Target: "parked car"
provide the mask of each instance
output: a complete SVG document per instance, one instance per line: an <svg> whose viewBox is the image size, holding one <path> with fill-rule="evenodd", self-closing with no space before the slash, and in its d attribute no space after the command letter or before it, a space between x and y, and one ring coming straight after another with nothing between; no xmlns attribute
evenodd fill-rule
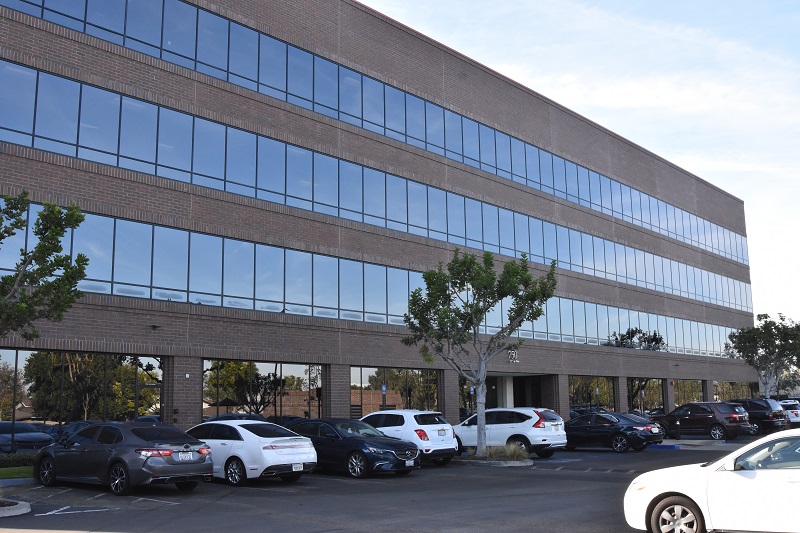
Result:
<svg viewBox="0 0 800 533"><path fill-rule="evenodd" d="M136 418L136 421L142 422L146 422L155 424L159 424L161 423L161 419L160 415L143 415L145 416L140 416Z"/></svg>
<svg viewBox="0 0 800 533"><path fill-rule="evenodd" d="M566 423L567 449L573 449L584 446L601 446L608 447L619 453L625 452L629 449L636 451L643 451L649 444L660 444L663 439L663 433L659 426L651 424L648 420L638 416L625 413L611 412L588 414L571 419Z"/></svg>
<svg viewBox="0 0 800 533"><path fill-rule="evenodd" d="M202 421L207 422L222 420L248 420L264 422L268 422L269 420L261 415L256 413L222 413L222 414L211 416Z"/></svg>
<svg viewBox="0 0 800 533"><path fill-rule="evenodd" d="M800 476L800 429L793 429L763 437L716 460L707 463L679 466L656 470L640 475L629 485L624 497L624 513L628 525L638 530L673 532L736 531L800 533L800 525L795 514L782 509L775 512L753 512L743 509L740 513L737 509L743 502L766 501L780 501L788 494L796 494Z"/></svg>
<svg viewBox="0 0 800 533"><path fill-rule="evenodd" d="M189 429L187 433L211 447L214 460L213 476L225 480L229 484L235 486L243 485L249 480L276 476L287 482L293 482L299 480L302 474L312 472L316 465L317 456L311 440L281 426L272 423L249 420L218 420L211 422L205 422Z"/></svg>
<svg viewBox="0 0 800 533"><path fill-rule="evenodd" d="M37 427L25 422L13 422L13 439L14 443L12 447L12 421L0 422L0 452L9 452L13 449L17 451L32 450L37 450L52 443L54 440L52 436L47 433L40 431Z"/></svg>
<svg viewBox="0 0 800 533"><path fill-rule="evenodd" d="M731 401L742 405L749 415L752 434L765 433L785 429L788 425L786 412L778 401L773 399L754 398L752 399L736 399Z"/></svg>
<svg viewBox="0 0 800 533"><path fill-rule="evenodd" d="M651 422L660 424L668 437L679 438L681 434L701 434L709 435L713 440L734 439L744 432L750 432L749 416L741 405L730 402L691 402L677 408L665 415L655 415L651 417Z"/></svg>
<svg viewBox="0 0 800 533"><path fill-rule="evenodd" d="M82 420L65 423L61 423L49 426L46 431L57 441L61 438L70 436L82 429L91 425L102 423L102 420L93 419L88 420Z"/></svg>
<svg viewBox="0 0 800 533"><path fill-rule="evenodd" d="M797 400L783 400L779 402L787 414L787 420L788 424L792 427L800 427L800 402Z"/></svg>
<svg viewBox="0 0 800 533"><path fill-rule="evenodd" d="M109 422L89 426L66 438L41 449L34 458L34 474L43 486L52 486L59 480L86 482L107 485L115 495L126 495L137 485L174 483L179 490L188 491L195 489L199 481L211 478L213 468L210 447L173 426L136 422Z"/></svg>
<svg viewBox="0 0 800 533"><path fill-rule="evenodd" d="M496 446L515 445L542 458L550 458L558 448L564 448L567 444L567 438L564 428L564 421L557 413L547 408L515 407L511 408L494 408L486 410L486 446ZM459 449L477 446L477 415L474 415L460 424L453 426L458 442Z"/></svg>
<svg viewBox="0 0 800 533"><path fill-rule="evenodd" d="M447 465L458 452L458 444L452 427L440 412L417 410L386 410L370 414L360 419L388 436L398 438L415 443L420 451L422 460L430 460L439 465Z"/></svg>
<svg viewBox="0 0 800 533"><path fill-rule="evenodd" d="M359 420L343 419L298 419L289 423L289 429L310 438L317 452L318 466L343 471L354 478L363 478L373 473L384 472L393 472L398 475L406 475L420 466L419 451L414 443L392 437L388 437L372 426Z"/></svg>

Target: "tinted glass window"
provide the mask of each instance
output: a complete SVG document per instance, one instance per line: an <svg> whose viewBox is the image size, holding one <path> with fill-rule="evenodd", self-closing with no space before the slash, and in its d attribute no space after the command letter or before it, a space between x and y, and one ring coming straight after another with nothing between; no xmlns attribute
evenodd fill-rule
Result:
<svg viewBox="0 0 800 533"><path fill-rule="evenodd" d="M195 442L195 439L189 435L177 429L172 427L157 426L155 427L135 428L131 429L132 433L143 440L154 443L184 443Z"/></svg>
<svg viewBox="0 0 800 533"><path fill-rule="evenodd" d="M414 419L421 425L430 425L449 424L441 413L426 413L424 414L419 414L414 416Z"/></svg>
<svg viewBox="0 0 800 533"><path fill-rule="evenodd" d="M275 437L289 437L296 436L296 433L280 426L275 424L262 423L260 424L249 424L238 426L242 429L244 429L260 437L270 438Z"/></svg>
<svg viewBox="0 0 800 533"><path fill-rule="evenodd" d="M558 422L563 420L555 411L549 410L543 410L538 412L546 421L551 422Z"/></svg>
<svg viewBox="0 0 800 533"><path fill-rule="evenodd" d="M383 421L385 415L381 414L376 414L365 417L363 420L366 423L375 427L385 427Z"/></svg>
<svg viewBox="0 0 800 533"><path fill-rule="evenodd" d="M313 436L317 436L317 429L320 424L312 423L301 423L296 425L292 426L292 431L302 435Z"/></svg>
<svg viewBox="0 0 800 533"><path fill-rule="evenodd" d="M110 426L103 426L100 431L97 438L98 443L103 444L114 444L122 441L123 438L122 433L119 428Z"/></svg>
<svg viewBox="0 0 800 533"><path fill-rule="evenodd" d="M83 445L88 444L94 440L94 436L98 430L100 426L89 426L71 436L69 441Z"/></svg>
<svg viewBox="0 0 800 533"><path fill-rule="evenodd" d="M187 430L187 434L199 440L202 440L210 438L211 431L214 424L203 424Z"/></svg>

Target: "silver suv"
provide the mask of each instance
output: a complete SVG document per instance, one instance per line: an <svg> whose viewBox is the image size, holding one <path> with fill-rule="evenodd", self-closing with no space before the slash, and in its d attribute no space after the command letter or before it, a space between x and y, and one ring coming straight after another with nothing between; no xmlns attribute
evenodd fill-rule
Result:
<svg viewBox="0 0 800 533"><path fill-rule="evenodd" d="M546 408L515 407L511 408L495 408L486 410L486 446L504 446L508 444L515 445L542 458L552 457L556 449L566 447L567 439L563 420L555 411ZM474 415L453 428L459 441L459 447L463 446L472 447L477 446L477 415Z"/></svg>

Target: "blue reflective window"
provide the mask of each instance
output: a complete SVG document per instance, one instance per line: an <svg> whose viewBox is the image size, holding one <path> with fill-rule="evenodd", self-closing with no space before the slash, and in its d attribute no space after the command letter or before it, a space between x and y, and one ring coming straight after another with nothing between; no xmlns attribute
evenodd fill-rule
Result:
<svg viewBox="0 0 800 533"><path fill-rule="evenodd" d="M339 283L340 305L342 309L357 311L363 311L363 264L359 262L339 259Z"/></svg>
<svg viewBox="0 0 800 533"><path fill-rule="evenodd" d="M511 156L512 174L526 179L527 174L526 169L525 144L521 141L512 137L510 141L511 151ZM520 182L525 183L525 180Z"/></svg>
<svg viewBox="0 0 800 533"><path fill-rule="evenodd" d="M79 106L80 84L73 81L43 73L39 77L39 84L37 101L35 134L39 137L45 137L71 144L75 144L78 130L78 112Z"/></svg>
<svg viewBox="0 0 800 533"><path fill-rule="evenodd" d="M400 317L408 311L409 287L408 272L403 270L392 268L387 268L387 306L389 315L396 317ZM398 321L390 319L390 323L398 323ZM403 323L401 317L399 323Z"/></svg>
<svg viewBox="0 0 800 533"><path fill-rule="evenodd" d="M564 159L558 156L554 155L552 156L553 164L553 185L556 195L562 198L566 198L566 172Z"/></svg>
<svg viewBox="0 0 800 533"><path fill-rule="evenodd" d="M589 302L585 302L584 305L587 340L588 344L597 344L599 336L598 333L599 324L598 317L598 307L596 304Z"/></svg>
<svg viewBox="0 0 800 533"><path fill-rule="evenodd" d="M139 49L130 43L130 37L156 47L161 47L162 15L163 15L162 4L162 0L127 0L127 13L125 31L126 35L129 39L126 39L126 45L135 48ZM153 49L147 53L157 55L157 50ZM97 3L105 3L101 0Z"/></svg>
<svg viewBox="0 0 800 533"><path fill-rule="evenodd" d="M525 146L526 150L526 174L528 185L537 189L539 189L541 185L540 163L539 159L540 153L539 149L531 145L528 144Z"/></svg>
<svg viewBox="0 0 800 533"><path fill-rule="evenodd" d="M287 80L287 44L262 34L260 35L259 74L259 82L264 85L275 90L285 92ZM280 95L272 94L273 96L280 97Z"/></svg>
<svg viewBox="0 0 800 533"><path fill-rule="evenodd" d="M159 114L158 151L158 164L188 171L191 170L192 140L193 135L192 130L193 122L190 116L167 109L161 108Z"/></svg>
<svg viewBox="0 0 800 533"><path fill-rule="evenodd" d="M408 220L409 224L421 228L428 228L427 216L428 212L427 205L427 188L425 185L410 181L407 183L408 191Z"/></svg>
<svg viewBox="0 0 800 533"><path fill-rule="evenodd" d="M383 266L370 264L364 264L364 295L365 299L364 306L367 321L386 323L387 303L387 268Z"/></svg>
<svg viewBox="0 0 800 533"><path fill-rule="evenodd" d="M382 219L386 218L386 175L382 172L372 169L364 168L364 211L365 215Z"/></svg>
<svg viewBox="0 0 800 533"><path fill-rule="evenodd" d="M574 333L574 328L573 303L570 299L561 298L559 303L560 311L560 322L561 332L563 336L562 338L562 342L572 342L573 340L572 336Z"/></svg>
<svg viewBox="0 0 800 533"><path fill-rule="evenodd" d="M124 220L116 220L114 248L114 263L113 282L118 283L126 283L142 285L149 285L151 280L152 226Z"/></svg>
<svg viewBox="0 0 800 533"><path fill-rule="evenodd" d="M591 192L589 172L586 168L577 165L578 177L578 193L580 204L586 207L590 207L592 199L591 196Z"/></svg>
<svg viewBox="0 0 800 533"><path fill-rule="evenodd" d="M539 171L542 190L551 194L554 194L553 157L551 153L541 150L539 152L539 165L540 169Z"/></svg>
<svg viewBox="0 0 800 533"><path fill-rule="evenodd" d="M516 249L518 258L520 253L530 254L529 222L529 221L527 216L517 213L513 213L514 223L514 248Z"/></svg>
<svg viewBox="0 0 800 533"><path fill-rule="evenodd" d="M190 237L189 290L196 293L205 293L216 296L222 293L222 266L223 262L222 245L223 238L204 234L192 233ZM214 297L190 295L190 301L205 304L219 305L219 299Z"/></svg>
<svg viewBox="0 0 800 533"><path fill-rule="evenodd" d="M425 105L423 100L410 94L406 94L406 133L410 136L422 141L425 141Z"/></svg>
<svg viewBox="0 0 800 533"><path fill-rule="evenodd" d="M498 208L499 224L499 244L501 248L501 253L512 256L515 256L515 236L514 213L506 209Z"/></svg>
<svg viewBox="0 0 800 533"><path fill-rule="evenodd" d="M566 191L569 199L574 202L578 202L579 191L578 182L578 166L569 161L565 161L566 181Z"/></svg>
<svg viewBox="0 0 800 533"><path fill-rule="evenodd" d="M315 308L314 314L320 316L331 316L336 317L338 313L325 310L318 312L317 307L322 307L332 309L338 309L339 305L338 283L339 281L338 260L333 257L319 255L315 254L313 257L313 304Z"/></svg>
<svg viewBox="0 0 800 533"><path fill-rule="evenodd" d="M572 269L578 272L582 272L583 261L582 250L581 233L574 230L568 229L570 253L570 262L573 266Z"/></svg>
<svg viewBox="0 0 800 533"><path fill-rule="evenodd" d="M479 202L470 198L465 198L466 214L466 231L467 245L482 249L483 235L483 225L482 204Z"/></svg>
<svg viewBox="0 0 800 533"><path fill-rule="evenodd" d="M310 102L313 97L313 56L309 53L294 47L288 47L288 54L287 81L287 89L289 94ZM301 105L308 106L302 102L290 99L294 103Z"/></svg>
<svg viewBox="0 0 800 533"><path fill-rule="evenodd" d="M447 212L446 195L445 191L431 187L427 187L428 197L428 226L431 231L438 232L442 234L439 238L446 239L446 235L448 230L447 225Z"/></svg>
<svg viewBox="0 0 800 533"><path fill-rule="evenodd" d="M626 249L624 245L618 243L614 243L616 260L616 265L615 265L617 277L617 281L624 282L627 276Z"/></svg>
<svg viewBox="0 0 800 533"><path fill-rule="evenodd" d="M227 135L226 166L226 180L252 187L256 186L256 172L257 138L255 134L232 128L227 128Z"/></svg>
<svg viewBox="0 0 800 533"><path fill-rule="evenodd" d="M558 255L556 235L556 226L549 222L543 221L543 229L544 251L545 261L549 262L558 259Z"/></svg>
<svg viewBox="0 0 800 533"><path fill-rule="evenodd" d="M306 200L312 200L312 152L292 145L287 145L286 150L286 194Z"/></svg>
<svg viewBox="0 0 800 533"><path fill-rule="evenodd" d="M391 86L385 86L385 105L386 127L400 133L405 133L405 96L403 92Z"/></svg>
<svg viewBox="0 0 800 533"><path fill-rule="evenodd" d="M363 119L379 126L384 126L385 115L384 84L381 83L371 78L363 77Z"/></svg>
<svg viewBox="0 0 800 533"><path fill-rule="evenodd" d="M281 302L280 308L272 307L267 307L267 309L280 311L283 308L282 303L284 300L284 250L280 248L263 245L256 245L256 262L255 295L257 299L275 302Z"/></svg>
<svg viewBox="0 0 800 533"><path fill-rule="evenodd" d="M251 29L232 22L230 24L230 36L229 67L231 74L250 80L258 80L259 56L259 36L257 32ZM250 86L251 90L255 87Z"/></svg>
<svg viewBox="0 0 800 533"><path fill-rule="evenodd" d="M314 103L333 109L338 109L339 104L338 99L338 89L339 85L338 74L338 66L330 61L314 56Z"/></svg>
<svg viewBox="0 0 800 533"><path fill-rule="evenodd" d="M364 191L362 175L363 167L346 161L339 161L339 187L340 191L339 196L339 206L344 209L357 213L363 213L362 191Z"/></svg>
<svg viewBox="0 0 800 533"><path fill-rule="evenodd" d="M484 165L491 167L496 167L495 141L495 130L479 123L480 147L480 162Z"/></svg>
<svg viewBox="0 0 800 533"><path fill-rule="evenodd" d="M125 0L89 0L87 5L86 14L86 21L90 24L113 31L117 33L123 33L124 29L125 13ZM83 18L83 13L81 13L79 18Z"/></svg>
<svg viewBox="0 0 800 533"><path fill-rule="evenodd" d="M286 166L286 144L263 137L258 137L258 188L281 194L285 194Z"/></svg>
<svg viewBox="0 0 800 533"><path fill-rule="evenodd" d="M153 286L178 291L186 291L188 287L189 247L189 232L176 229L155 226L153 237ZM176 301L186 301L186 294L170 295L153 291L154 297L162 296L158 299L168 299Z"/></svg>
<svg viewBox="0 0 800 533"><path fill-rule="evenodd" d="M541 220L531 217L529 220L529 231L532 260L539 262L545 262L544 243L544 236L543 223Z"/></svg>
<svg viewBox="0 0 800 533"><path fill-rule="evenodd" d="M496 158L498 171L502 171L505 172L504 177L510 177L511 169L511 145L509 136L498 131L495 136L496 146Z"/></svg>
<svg viewBox="0 0 800 533"><path fill-rule="evenodd" d="M114 219L90 214L86 214L84 220L79 227L74 230L73 239L73 254L84 253L89 259L86 274L87 279L102 280L112 280L112 254L114 239ZM3 246L15 252L20 249L22 242L18 246L6 239Z"/></svg>
<svg viewBox="0 0 800 533"><path fill-rule="evenodd" d="M558 262L558 266L562 268L569 269L569 265L571 261L570 256L570 252L569 231L566 227L557 225L556 228L557 256Z"/></svg>
<svg viewBox="0 0 800 533"><path fill-rule="evenodd" d="M558 341L561 340L560 335L561 331L560 314L560 298L554 297L548 300L545 306L545 316L547 324L548 340Z"/></svg>
<svg viewBox="0 0 800 533"><path fill-rule="evenodd" d="M82 90L79 135L79 142L81 146L116 154L119 130L120 110L120 96L110 92L101 90L85 85ZM88 159L95 159L85 154L80 155ZM116 164L116 158L109 164Z"/></svg>
<svg viewBox="0 0 800 533"><path fill-rule="evenodd" d="M223 286L222 293L227 296L250 299L254 297L255 247L253 243L229 239L224 239ZM232 306L252 308L252 305L236 301L230 302Z"/></svg>
<svg viewBox="0 0 800 533"><path fill-rule="evenodd" d="M156 158L156 153L158 126L158 108L154 105L123 96L121 108L120 145L119 150L120 156L139 160L155 164Z"/></svg>
<svg viewBox="0 0 800 533"><path fill-rule="evenodd" d="M499 252L498 245L499 247L499 215L497 207L485 203L482 205L483 221L483 238L485 249L496 252Z"/></svg>
<svg viewBox="0 0 800 533"><path fill-rule="evenodd" d="M287 311L304 314L310 314L310 310L304 307L312 304L312 254L291 250L285 250L285 294L287 305ZM296 304L290 307L288 304Z"/></svg>
<svg viewBox="0 0 800 533"><path fill-rule="evenodd" d="M426 142L435 147L444 148L444 116L442 108L432 103L426 102L425 107L426 135Z"/></svg>
<svg viewBox="0 0 800 533"><path fill-rule="evenodd" d="M463 196L458 195L448 192L447 195L447 215L448 233L452 236L466 238L465 205L465 200Z"/></svg>
<svg viewBox="0 0 800 533"><path fill-rule="evenodd" d="M621 218L622 212L622 200L621 185L618 181L610 180L611 187L612 203L612 210L615 217Z"/></svg>
<svg viewBox="0 0 800 533"><path fill-rule="evenodd" d="M199 10L197 24L197 60L211 66L224 71L228 70L228 46L229 38L228 34L229 24L228 20L203 10ZM198 70L205 71L199 65ZM228 77L223 75L224 79ZM216 74L211 72L207 73Z"/></svg>
<svg viewBox="0 0 800 533"><path fill-rule="evenodd" d="M612 193L611 180L604 176L600 175L601 204L603 213L611 214L613 209L612 202Z"/></svg>
<svg viewBox="0 0 800 533"><path fill-rule="evenodd" d="M170 52L194 59L195 55L197 16L198 8L177 0L165 0L164 9L163 42L164 50Z"/></svg>
<svg viewBox="0 0 800 533"><path fill-rule="evenodd" d="M478 123L462 116L463 148L463 156L478 162L480 159L480 149L479 130Z"/></svg>
<svg viewBox="0 0 800 533"><path fill-rule="evenodd" d="M221 179L224 177L225 164L226 126L195 117L194 134L193 173Z"/></svg>
<svg viewBox="0 0 800 533"><path fill-rule="evenodd" d="M339 108L341 112L358 118L362 118L362 77L359 73L343 67L339 67Z"/></svg>
<svg viewBox="0 0 800 533"><path fill-rule="evenodd" d="M313 199L315 204L320 203L330 206L338 206L339 191L338 189L339 179L338 170L339 164L338 160L332 157L317 153L313 153L313 174L314 172L313 182L314 194ZM337 215L335 211L329 214Z"/></svg>
<svg viewBox="0 0 800 533"><path fill-rule="evenodd" d="M462 120L461 116L448 110L444 110L445 120L445 124L446 150L460 156L463 150L462 139Z"/></svg>
<svg viewBox="0 0 800 533"><path fill-rule="evenodd" d="M605 270L608 279L616 279L617 269L617 263L615 247L614 243L610 241L604 240L605 250Z"/></svg>
<svg viewBox="0 0 800 533"><path fill-rule="evenodd" d="M33 130L34 109L36 94L36 72L32 70L9 63L0 62L0 76L3 81L0 85L0 139L29 146L31 141L29 136ZM10 132L2 131L3 128L26 133L24 137Z"/></svg>
<svg viewBox="0 0 800 533"><path fill-rule="evenodd" d="M85 15L86 0L46 0L45 5L45 9L52 10L65 15L82 20Z"/></svg>
<svg viewBox="0 0 800 533"><path fill-rule="evenodd" d="M407 199L406 180L400 178L387 173L386 178L386 198L392 200L387 202L387 219L406 224L408 215L407 208Z"/></svg>

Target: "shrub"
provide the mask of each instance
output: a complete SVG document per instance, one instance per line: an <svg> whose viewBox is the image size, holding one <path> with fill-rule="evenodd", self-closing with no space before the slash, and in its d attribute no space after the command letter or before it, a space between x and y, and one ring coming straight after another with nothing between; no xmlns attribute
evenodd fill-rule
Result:
<svg viewBox="0 0 800 533"><path fill-rule="evenodd" d="M29 452L8 453L0 453L0 468L24 466L32 466L35 452Z"/></svg>

